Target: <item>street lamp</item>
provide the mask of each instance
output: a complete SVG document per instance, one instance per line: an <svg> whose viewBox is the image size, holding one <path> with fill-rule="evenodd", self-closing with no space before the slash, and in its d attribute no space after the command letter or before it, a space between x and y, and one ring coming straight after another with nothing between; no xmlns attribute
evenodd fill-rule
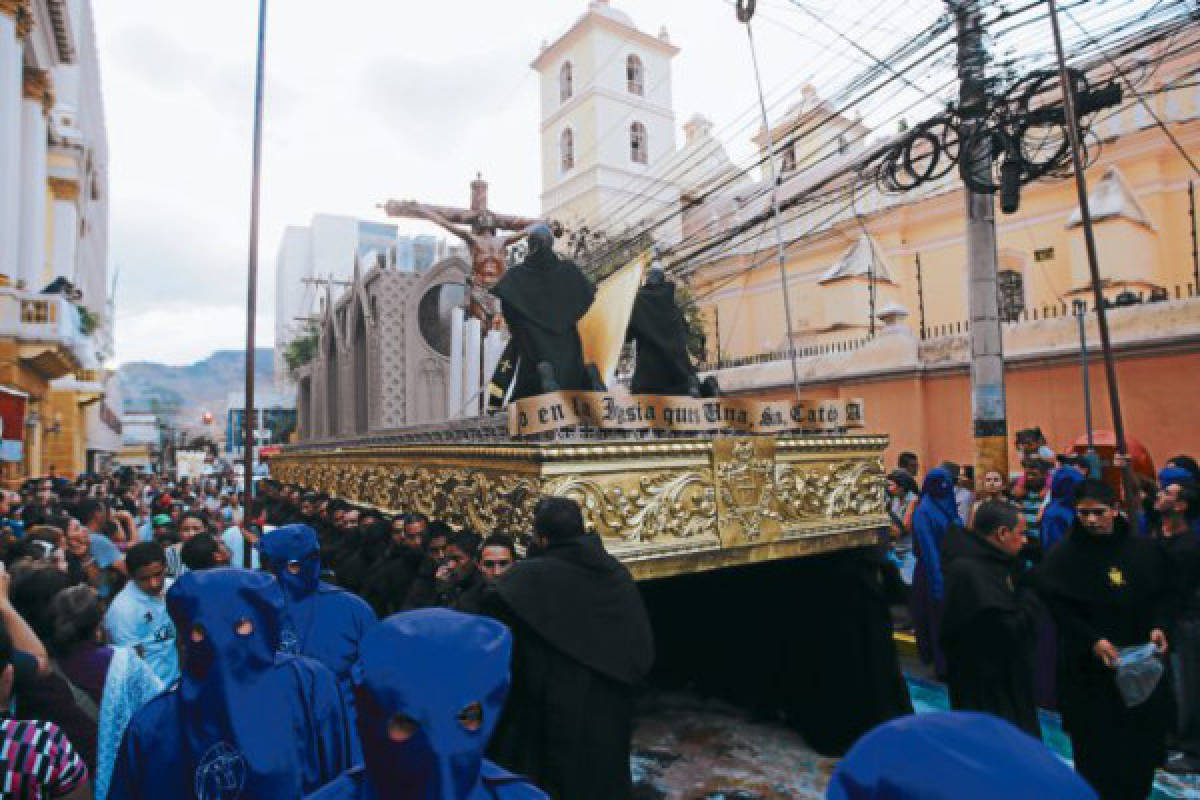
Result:
<svg viewBox="0 0 1200 800"><path fill-rule="evenodd" d="M1072 305L1073 311L1078 323L1080 346L1085 418L1089 457L1095 455L1094 438L1090 397L1090 381L1085 318L1087 313L1087 303L1076 298Z"/></svg>

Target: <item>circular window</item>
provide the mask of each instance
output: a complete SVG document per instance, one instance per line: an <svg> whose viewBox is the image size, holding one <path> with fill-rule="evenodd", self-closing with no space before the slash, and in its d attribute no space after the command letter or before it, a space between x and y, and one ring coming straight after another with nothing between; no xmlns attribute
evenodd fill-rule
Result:
<svg viewBox="0 0 1200 800"><path fill-rule="evenodd" d="M444 283L431 287L421 298L418 308L418 324L420 332L426 343L434 350L445 357L449 357L451 352L452 309L464 307L466 298L466 287L461 284Z"/></svg>

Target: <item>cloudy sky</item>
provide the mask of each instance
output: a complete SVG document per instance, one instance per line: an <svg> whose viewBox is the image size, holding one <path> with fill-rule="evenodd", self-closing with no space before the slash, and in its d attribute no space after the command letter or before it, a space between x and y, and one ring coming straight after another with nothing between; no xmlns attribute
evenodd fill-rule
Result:
<svg viewBox="0 0 1200 800"><path fill-rule="evenodd" d="M467 202L469 181L479 169L491 183L491 207L511 213L537 213L539 191L537 76L529 67L543 40L557 37L586 9L586 0L445 0L431 4L414 0L284 0L269 7L258 331L260 346L272 343L275 254L285 225L304 224L318 211L380 219L374 204L392 196L456 205ZM111 268L119 270L117 359L191 363L216 349L244 347L254 46L257 4L249 0L207 0L201 4L153 0L106 0L94 3L110 145ZM642 29L655 34L664 23L682 52L673 65L677 124L699 111L710 117L735 157L746 156L756 100L746 37L728 0L617 0ZM784 109L806 80L830 88L862 67L865 59L787 0L762 0L754 25L769 102ZM933 19L940 0L812 0L806 6L876 54Z"/></svg>

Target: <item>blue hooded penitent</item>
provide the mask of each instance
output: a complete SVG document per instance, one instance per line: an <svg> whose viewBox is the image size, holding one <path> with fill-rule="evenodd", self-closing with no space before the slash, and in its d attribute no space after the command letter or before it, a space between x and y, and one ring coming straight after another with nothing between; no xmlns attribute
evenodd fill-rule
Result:
<svg viewBox="0 0 1200 800"><path fill-rule="evenodd" d="M944 592L941 562L941 550L947 530L953 525L962 527L963 523L958 514L954 493L954 481L948 470L940 467L929 471L923 483L920 499L912 520L916 553L920 563L918 568L924 570L933 597L940 602Z"/></svg>
<svg viewBox="0 0 1200 800"><path fill-rule="evenodd" d="M353 708L349 673L358 656L360 639L377 623L374 611L359 597L320 580L319 544L315 531L308 525L292 523L264 534L259 545L260 554L268 561L268 568L278 579L284 590L285 610L280 650L284 652L315 658L335 673L345 699L353 736ZM357 739L354 735L353 747L358 761Z"/></svg>
<svg viewBox="0 0 1200 800"><path fill-rule="evenodd" d="M1096 800L1096 795L1087 783L1040 742L993 715L970 712L942 712L903 717L882 724L859 740L837 767L827 790L826 800L1010 800L1014 798L1043 798L1057 800Z"/></svg>
<svg viewBox="0 0 1200 800"><path fill-rule="evenodd" d="M1051 501L1043 513L1039 528L1043 551L1047 552L1067 534L1075 520L1074 503L1074 495L1077 488L1085 479L1075 468L1064 466L1055 471L1051 484Z"/></svg>
<svg viewBox="0 0 1200 800"><path fill-rule="evenodd" d="M311 796L310 800L381 800L388 797L409 800L538 800L547 796L526 781L503 771L482 757L502 711L509 688L512 636L502 624L487 618L441 609L429 609L395 614L377 626L362 642L360 661L355 670L356 694L365 765L355 768L331 785Z"/></svg>
<svg viewBox="0 0 1200 800"><path fill-rule="evenodd" d="M155 698L135 714L123 738L108 798L172 798L202 800L261 800L303 796L333 779L350 765L349 730L335 679L330 671L311 659L277 655L283 597L277 581L269 575L237 569L220 569L185 573L167 593L167 607L182 642L182 677L176 686Z"/></svg>

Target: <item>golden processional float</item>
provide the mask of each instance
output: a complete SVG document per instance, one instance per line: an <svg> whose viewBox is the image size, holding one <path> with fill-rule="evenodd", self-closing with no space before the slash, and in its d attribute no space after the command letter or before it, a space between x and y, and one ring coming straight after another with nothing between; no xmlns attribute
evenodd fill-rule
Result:
<svg viewBox="0 0 1200 800"><path fill-rule="evenodd" d="M414 511L483 533L506 533L523 543L530 532L534 505L543 496L567 496L579 502L587 524L640 581L824 553L873 543L887 522L882 456L888 437L853 433L863 427L865 409L858 399L768 402L738 397L699 398L634 395L623 392L558 392L511 402L503 413L486 414L486 380L480 379L472 403L479 416L372 431L364 435L309 438L269 458L273 478L392 513ZM595 302L578 325L587 361L596 364L607 385L612 387L634 298L651 257L644 250L598 284ZM481 379L500 361L496 348L478 340L483 329L456 310L452 361L461 353L480 364ZM480 239L445 223L478 222L481 206L489 224L508 227L474 197L471 213L438 208L438 222L467 240L479 273ZM416 204L387 204L393 216L433 216L412 211ZM339 312L330 301L324 313L332 318ZM465 306L471 290L455 295Z"/></svg>

